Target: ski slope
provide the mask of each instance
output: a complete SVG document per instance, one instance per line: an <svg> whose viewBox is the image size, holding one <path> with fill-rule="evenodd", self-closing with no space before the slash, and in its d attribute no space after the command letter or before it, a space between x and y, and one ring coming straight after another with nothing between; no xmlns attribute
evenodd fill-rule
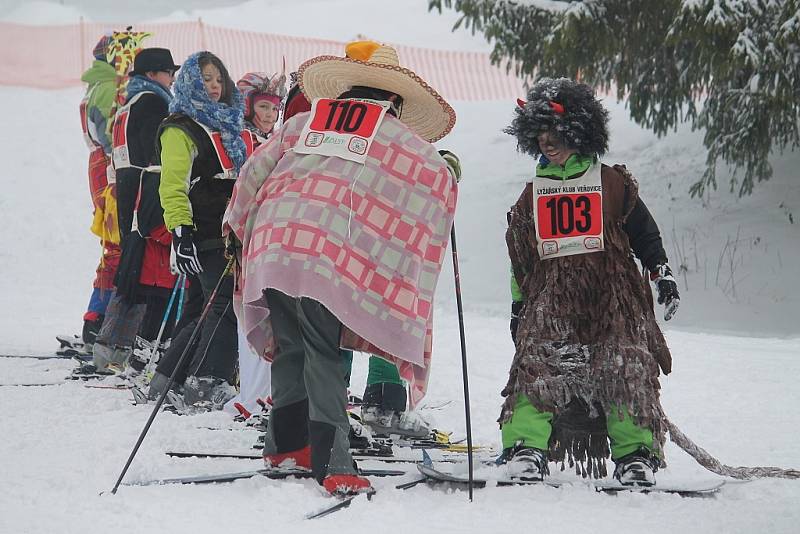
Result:
<svg viewBox="0 0 800 534"><path fill-rule="evenodd" d="M121 487L116 495L97 495L113 486L150 412L146 406L131 406L129 392L85 388L82 383L72 383L45 387L0 387L3 489L0 499L0 532L92 534L96 533L189 532L196 534L243 532L313 533L376 530L387 533L430 532L515 532L524 524L537 531L570 533L588 529L599 534L625 532L682 533L733 532L795 533L800 514L800 481L762 480L745 483L730 481L714 499L685 499L673 495L595 494L568 471L553 474L576 483L573 488L519 487L478 489L471 504L465 491L449 491L420 485L403 492L393 486L418 477L411 465L391 464L390 469L409 469L411 475L373 480L379 494L371 502L357 501L348 509L309 523L303 515L330 503L313 481L277 481L260 478L210 486ZM800 372L800 342L669 331L667 337L676 357L676 371L664 381L663 405L671 418L685 433L724 462L734 465L800 466L795 430L800 424L795 378ZM156 419L125 480L130 481L256 469L260 461L217 459L178 459L165 456L166 450L247 451L256 440L257 432L214 430L204 428L233 426L229 418L220 413L186 417L161 412ZM474 443L500 447L496 420L511 352L504 319L466 314ZM451 314L439 311L431 391L426 401L431 405L454 400L440 410L422 410L434 422L463 436L463 411L458 330ZM2 382L57 381L70 372L71 363L0 358ZM656 474L662 484L716 479L671 443L666 448L668 467ZM357 392L365 382L366 358L355 359L353 386ZM385 467L378 462L362 462L364 467Z"/></svg>
<svg viewBox="0 0 800 534"><path fill-rule="evenodd" d="M378 496L327 518L308 523L302 516L330 502L311 481L271 481L261 478L214 486L123 487L116 495L98 495L111 489L150 412L147 407L131 406L129 392L93 389L72 382L46 387L0 387L0 532L50 533L229 532L335 532L379 529L383 532L508 532L525 530L555 532L796 532L800 516L800 481L768 480L727 484L714 499L688 499L667 495L598 495L579 484L559 489L539 487L489 488L477 491L471 504L464 493L418 486L402 493L393 486L417 476L375 480ZM795 183L800 154L774 157L775 177L744 200L729 195L724 187L702 200L688 199L687 186L699 177L703 164L702 133L683 127L662 140L628 122L624 104L609 98L612 142L606 163L624 162L640 180L642 197L659 222L673 269L687 266L679 278L682 300L678 316L663 327L674 358L674 373L662 379L664 409L673 422L708 452L730 465L800 467L797 443L800 363L800 287L796 282L800 240L787 215L800 209L800 189ZM89 232L91 209L86 176L87 155L76 116L82 90L45 91L0 86L0 113L6 124L0 135L5 184L0 199L0 353L41 353L55 348L54 334L79 331L100 246ZM464 171L456 219L466 327L474 441L499 448L497 417L513 349L508 332L508 262L504 244L505 214L532 171L533 161L516 153L513 140L501 132L511 117L513 102L453 102L459 118L454 132L438 144L460 154ZM488 45L466 33L449 34L454 15L426 15L424 2L375 2L298 0L293 2L259 1L194 10L189 2L171 2L177 13L126 6L119 16L172 20L201 17L210 23L296 35L346 40L360 34L385 41L427 47L486 50ZM243 451L255 442L255 432L207 430L233 425L223 413L184 417L159 414L127 476L129 481L257 468L259 461L168 458L163 452L172 449ZM464 436L460 354L452 271L447 265L439 282L435 315L434 360L427 404L451 403L439 410L422 411L440 427ZM73 365L69 362L0 358L0 384L61 381ZM4 19L32 23L73 22L80 13L91 18L92 1L60 6L38 2L6 9ZM661 483L715 479L670 442L666 450L668 467L656 475ZM356 358L352 389L359 393L365 381L366 358ZM327 25L306 14L330 6Z"/></svg>

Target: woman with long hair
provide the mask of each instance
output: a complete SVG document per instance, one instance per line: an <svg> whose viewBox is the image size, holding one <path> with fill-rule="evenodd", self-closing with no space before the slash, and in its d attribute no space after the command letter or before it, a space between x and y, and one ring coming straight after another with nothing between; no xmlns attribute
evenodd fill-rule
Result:
<svg viewBox="0 0 800 534"><path fill-rule="evenodd" d="M162 122L158 138L158 150L161 156L162 178L159 190L166 226L172 232L173 246L172 262L175 269L188 277L193 291L202 290L204 306L227 265L221 231L222 218L239 171L246 158L246 146L240 135L243 128L243 100L222 61L212 53L203 50L190 56L180 70L174 86L175 97L170 106L170 115ZM183 401L186 405L201 404L206 408L218 409L237 393L234 388L237 357L237 326L232 304L233 278L226 274L207 316L186 368L180 370L178 377L184 379ZM197 323L193 321L187 323L175 336L151 383L151 395L163 389Z"/></svg>

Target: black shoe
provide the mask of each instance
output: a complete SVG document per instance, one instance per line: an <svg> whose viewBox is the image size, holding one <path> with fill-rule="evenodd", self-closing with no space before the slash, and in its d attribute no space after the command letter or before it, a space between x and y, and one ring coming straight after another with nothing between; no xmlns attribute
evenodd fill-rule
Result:
<svg viewBox="0 0 800 534"><path fill-rule="evenodd" d="M655 485L655 477L654 475L658 468L660 462L657 456L647 449L643 447L634 452L616 460L616 467L613 476L619 483L625 486L651 486Z"/></svg>
<svg viewBox="0 0 800 534"><path fill-rule="evenodd" d="M393 411L398 414L406 411L407 397L406 389L403 385L391 383L377 383L366 386L362 401L364 407L377 407L385 411Z"/></svg>
<svg viewBox="0 0 800 534"><path fill-rule="evenodd" d="M104 315L100 315L95 321L84 320L82 332L82 337L84 344L90 346L94 344L101 327L104 319ZM90 353L90 350L86 351Z"/></svg>

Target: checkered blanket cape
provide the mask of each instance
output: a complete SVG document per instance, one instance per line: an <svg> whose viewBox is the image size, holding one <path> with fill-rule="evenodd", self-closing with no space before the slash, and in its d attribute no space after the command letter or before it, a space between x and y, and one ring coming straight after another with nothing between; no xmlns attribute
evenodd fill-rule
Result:
<svg viewBox="0 0 800 534"><path fill-rule="evenodd" d="M306 296L321 302L343 323L341 347L380 355L398 366L401 376L411 384L411 403L416 404L425 394L431 359L433 297L445 255L457 199L457 185L436 149L391 115L384 118L363 165L339 158L297 154L292 150L310 113L295 115L247 160L240 173L223 223L224 233L233 230L244 246L234 301L239 323L254 351L270 361L275 347L264 290L271 287L292 296Z"/></svg>

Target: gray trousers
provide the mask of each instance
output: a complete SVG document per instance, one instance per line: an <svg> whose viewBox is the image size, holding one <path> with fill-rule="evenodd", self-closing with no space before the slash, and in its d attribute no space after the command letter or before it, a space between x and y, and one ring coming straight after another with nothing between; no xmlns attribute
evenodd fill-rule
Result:
<svg viewBox="0 0 800 534"><path fill-rule="evenodd" d="M349 449L349 422L346 410L347 391L339 345L341 322L321 303L305 297L295 298L273 289L267 289L265 293L277 347L271 370L273 408L270 415L263 454L287 453L302 448L307 444L311 445L312 468L315 477L320 483L327 474L352 474L356 472Z"/></svg>
<svg viewBox="0 0 800 534"><path fill-rule="evenodd" d="M109 302L101 328L97 335L93 349L93 361L96 366L103 369L112 363L124 365L132 352L132 348L146 311L146 304L127 304L123 297L115 293Z"/></svg>

